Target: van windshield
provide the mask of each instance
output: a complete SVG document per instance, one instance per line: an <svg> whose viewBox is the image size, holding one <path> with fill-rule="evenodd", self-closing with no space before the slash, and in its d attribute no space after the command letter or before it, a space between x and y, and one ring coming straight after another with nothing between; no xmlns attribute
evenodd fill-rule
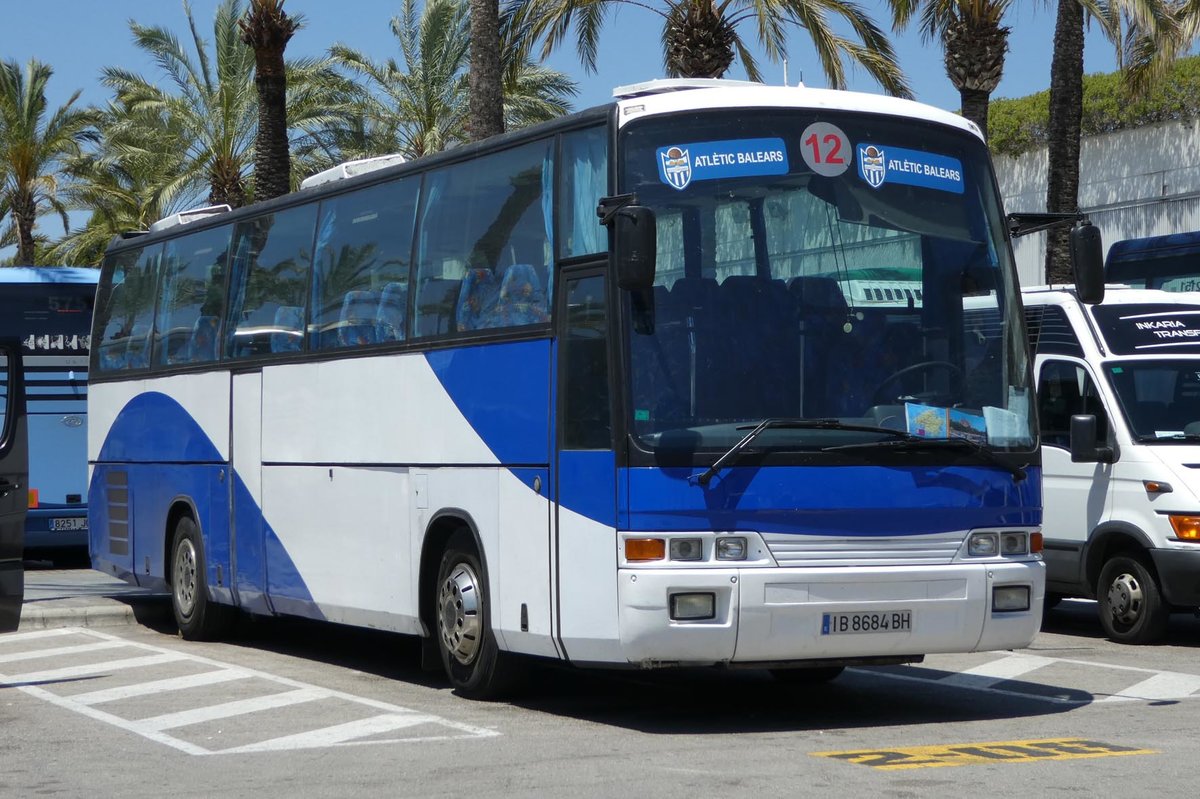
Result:
<svg viewBox="0 0 1200 799"><path fill-rule="evenodd" d="M1105 372L1118 398L1123 413L1136 439L1145 443L1165 443L1194 442L1200 439L1200 359L1118 361L1105 363Z"/></svg>

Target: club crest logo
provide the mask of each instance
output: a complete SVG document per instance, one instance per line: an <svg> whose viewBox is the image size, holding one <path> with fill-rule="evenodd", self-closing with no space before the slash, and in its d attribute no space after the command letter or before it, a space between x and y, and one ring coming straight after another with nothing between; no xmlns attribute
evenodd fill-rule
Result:
<svg viewBox="0 0 1200 799"><path fill-rule="evenodd" d="M883 149L872 145L868 145L859 148L859 156L860 170L863 177L872 188L879 188L885 181L887 174L886 157Z"/></svg>
<svg viewBox="0 0 1200 799"><path fill-rule="evenodd" d="M688 186L692 178L692 169L688 150L673 146L659 151L662 169L662 177L664 182L678 190L682 190Z"/></svg>

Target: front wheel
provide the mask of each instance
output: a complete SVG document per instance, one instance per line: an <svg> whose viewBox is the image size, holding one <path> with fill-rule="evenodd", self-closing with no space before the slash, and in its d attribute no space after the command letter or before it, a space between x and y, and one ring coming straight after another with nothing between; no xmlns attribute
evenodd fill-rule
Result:
<svg viewBox="0 0 1200 799"><path fill-rule="evenodd" d="M1100 620L1108 636L1114 641L1131 644L1151 643L1160 639L1166 632L1169 610L1163 601L1154 576L1142 557L1129 554L1120 554L1108 560L1101 571L1097 588Z"/></svg>
<svg viewBox="0 0 1200 799"><path fill-rule="evenodd" d="M515 656L499 650L491 625L491 611L486 572L477 553L473 537L464 529L455 533L448 543L441 561L436 588L437 640L443 666L455 691L465 697L477 699L496 699L511 691L516 685L520 676L520 669Z"/></svg>
<svg viewBox="0 0 1200 799"><path fill-rule="evenodd" d="M176 525L172 552L171 587L173 610L180 636L187 640L210 640L221 637L227 630L232 620L232 609L213 602L208 598L201 535L194 520L185 516Z"/></svg>

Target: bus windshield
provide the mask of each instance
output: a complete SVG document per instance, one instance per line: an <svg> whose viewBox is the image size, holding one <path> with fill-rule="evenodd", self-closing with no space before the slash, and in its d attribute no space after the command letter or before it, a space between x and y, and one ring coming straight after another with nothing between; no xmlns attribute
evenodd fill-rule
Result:
<svg viewBox="0 0 1200 799"><path fill-rule="evenodd" d="M652 290L631 292L623 307L629 344L631 429L639 445L652 451L726 448L762 419L833 420L840 424L779 426L761 437L785 448L810 449L885 438L869 428L884 428L932 438L963 437L995 448L1028 450L1033 446L1028 365L1022 342L1014 275L986 149L977 138L933 124L848 112L757 110L739 114L694 112L629 123L622 136L621 189L655 211L657 222L656 278Z"/></svg>
<svg viewBox="0 0 1200 799"><path fill-rule="evenodd" d="M7 284L0 296L0 335L20 339L25 354L58 355L88 355L95 287L94 283L30 283L26 284Z"/></svg>

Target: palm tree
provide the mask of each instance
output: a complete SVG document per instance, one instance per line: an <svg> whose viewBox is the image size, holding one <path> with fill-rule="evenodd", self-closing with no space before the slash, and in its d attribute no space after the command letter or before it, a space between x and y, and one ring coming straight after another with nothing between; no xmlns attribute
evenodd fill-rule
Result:
<svg viewBox="0 0 1200 799"><path fill-rule="evenodd" d="M990 97L1002 78L1010 29L1001 23L1013 0L892 0L895 29L904 29L920 9L920 32L926 42L935 40L941 43L947 75L960 94L961 114L976 125L987 139L987 114Z"/></svg>
<svg viewBox="0 0 1200 799"><path fill-rule="evenodd" d="M79 154L83 143L94 138L91 126L96 117L91 110L73 107L80 94L77 90L64 105L49 114L45 93L46 86L54 71L49 66L32 58L23 69L15 60L0 63L0 217L11 217L11 229L0 237L16 240L16 263L35 264L37 259L34 230L38 216L48 208L60 214L65 232L69 226L66 208L58 196L60 186L57 174L62 160Z"/></svg>
<svg viewBox="0 0 1200 799"><path fill-rule="evenodd" d="M391 29L398 42L403 63L374 61L369 56L343 45L335 45L330 52L332 59L358 77L365 79L366 86L353 101L357 112L347 115L357 123L340 131L336 145L326 148L345 157L364 157L397 151L411 158L433 153L473 138L468 80L469 10L466 0L429 0L419 14L415 0L404 0L400 16L391 20ZM517 29L507 16L503 23L502 101L498 107L506 127L513 130L569 112L569 97L576 95L576 85L563 74L532 63L529 40L521 41Z"/></svg>
<svg viewBox="0 0 1200 799"><path fill-rule="evenodd" d="M1095 20L1118 49L1118 57L1124 67L1121 50L1123 19L1128 22L1130 42L1139 42L1131 50L1140 55L1127 83L1133 91L1146 87L1149 74L1165 68L1173 57L1172 44L1178 42L1178 8L1156 0L1058 0L1051 71L1050 101L1048 130L1047 212L1074 213L1078 212L1079 160L1083 105L1084 36L1085 14ZM1047 283L1069 283L1073 280L1069 249L1069 229L1062 227L1048 231L1046 243L1045 275ZM1159 50L1151 56L1147 50Z"/></svg>
<svg viewBox="0 0 1200 799"><path fill-rule="evenodd" d="M73 178L63 192L68 208L90 212L87 222L51 246L49 256L59 263L78 265L98 265L112 237L126 232L144 230L156 220L187 208L195 199L191 192L192 181L185 164L185 154L175 149L161 149L153 144L161 138L181 138L182 132L161 133L170 129L173 119L161 117L143 120L142 128L159 132L149 137L122 137L122 131L128 131L129 110L110 105L100 116L97 126L99 140L95 147L63 163L63 173Z"/></svg>
<svg viewBox="0 0 1200 799"><path fill-rule="evenodd" d="M103 82L115 92L117 106L128 111L128 117L116 121L114 134L125 140L146 139L159 148L173 148L185 154L184 167L198 193L207 187L209 203L242 206L248 198L247 177L254 159L258 114L257 93L250 87L254 78L255 52L241 40L238 21L244 15L241 0L222 0L214 18L214 53L210 56L207 43L200 36L189 7L184 6L195 55L188 54L176 36L165 28L129 23L137 46L148 53L166 76L169 89L160 88L156 82L117 66L103 69ZM333 78L329 65L314 58L287 62L288 111L291 127L309 130L336 123L328 97ZM171 120L166 130L153 124L153 120Z"/></svg>
<svg viewBox="0 0 1200 799"><path fill-rule="evenodd" d="M255 192L258 199L267 199L286 194L290 187L290 165L286 95L287 86L284 53L287 44L300 25L300 19L289 17L282 9L284 0L250 0L250 9L239 22L243 42L252 48L255 56L255 84L258 96L258 124L255 151Z"/></svg>
<svg viewBox="0 0 1200 799"><path fill-rule="evenodd" d="M587 69L594 72L599 34L608 14L624 3L656 13L663 21L664 68L669 76L721 78L737 58L751 80L762 80L758 67L738 28L744 23L752 26L769 59L777 63L785 52L787 28L792 24L808 31L829 84L835 88L846 88L845 57L861 66L890 94L908 98L912 95L887 37L859 5L847 0L662 0L661 6L650 4L649 0L513 0L516 13L538 39L544 41L543 58L562 43L573 26L579 57ZM856 40L839 35L828 17L837 17L852 30Z"/></svg>
<svg viewBox="0 0 1200 799"><path fill-rule="evenodd" d="M472 140L478 140L504 132L503 102L499 0L469 0L470 17L469 32L470 49L469 90L469 122L468 129Z"/></svg>

